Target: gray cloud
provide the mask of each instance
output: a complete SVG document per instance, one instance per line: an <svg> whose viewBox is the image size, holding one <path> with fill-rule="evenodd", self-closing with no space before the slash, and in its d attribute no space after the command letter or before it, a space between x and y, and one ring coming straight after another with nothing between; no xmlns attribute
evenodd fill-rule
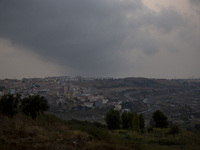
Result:
<svg viewBox="0 0 200 150"><path fill-rule="evenodd" d="M130 66L131 60L126 60L126 54L132 53L134 51L141 51L146 55L153 55L159 52L163 42L158 40L152 35L150 27L163 33L164 34L168 34L186 24L186 20L173 8L163 9L158 13L153 12L143 5L140 0L128 0L124 1L114 0L58 0L36 0L32 1L22 0L15 1L7 0L0 0L0 37L11 40L14 43L21 45L34 52L40 55L45 59L56 63L62 66L68 68L75 73L80 74L93 76L102 75L112 75L120 71L124 71Z"/></svg>
<svg viewBox="0 0 200 150"><path fill-rule="evenodd" d="M196 4L199 5L200 4L200 0L189 0L189 2L196 5Z"/></svg>
<svg viewBox="0 0 200 150"><path fill-rule="evenodd" d="M190 3L195 11L200 15L200 0L189 0Z"/></svg>

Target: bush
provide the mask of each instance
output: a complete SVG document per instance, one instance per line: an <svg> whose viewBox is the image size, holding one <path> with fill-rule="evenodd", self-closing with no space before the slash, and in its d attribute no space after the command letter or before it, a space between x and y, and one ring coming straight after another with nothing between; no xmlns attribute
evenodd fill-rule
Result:
<svg viewBox="0 0 200 150"><path fill-rule="evenodd" d="M175 135L176 134L180 133L180 129L178 125L172 124L174 125L171 125L169 132L169 134Z"/></svg>
<svg viewBox="0 0 200 150"><path fill-rule="evenodd" d="M168 124L168 120L167 122L168 118L163 114L164 113L159 110L156 110L153 114L153 116L152 117L155 123L155 126L159 128L167 128Z"/></svg>
<svg viewBox="0 0 200 150"><path fill-rule="evenodd" d="M96 127L100 128L104 128L107 127L99 122L93 122L93 125Z"/></svg>
<svg viewBox="0 0 200 150"><path fill-rule="evenodd" d="M39 115L43 113L44 111L48 110L49 106L48 107L47 100L42 96L36 95L34 96L29 96L28 98L24 98L21 102L21 109L23 113L30 116L34 119L38 116L36 115Z"/></svg>
<svg viewBox="0 0 200 150"><path fill-rule="evenodd" d="M0 112L2 112L4 114L12 117L13 116L18 112L18 105L20 100L20 96L22 96L18 94L14 96L15 95L7 94L5 95L3 95L0 100Z"/></svg>
<svg viewBox="0 0 200 150"><path fill-rule="evenodd" d="M146 130L149 132L153 132L153 128L151 127L150 127Z"/></svg>

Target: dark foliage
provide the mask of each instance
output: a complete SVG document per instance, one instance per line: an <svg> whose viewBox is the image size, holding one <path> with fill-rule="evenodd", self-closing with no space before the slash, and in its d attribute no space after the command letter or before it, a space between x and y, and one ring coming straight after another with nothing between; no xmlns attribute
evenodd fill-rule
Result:
<svg viewBox="0 0 200 150"><path fill-rule="evenodd" d="M145 122L143 114L141 114L143 113L139 114L139 125L141 130L143 130L145 126Z"/></svg>
<svg viewBox="0 0 200 150"><path fill-rule="evenodd" d="M200 131L200 124L195 124L194 129L198 131Z"/></svg>
<svg viewBox="0 0 200 150"><path fill-rule="evenodd" d="M137 113L135 113L132 121L133 126L133 130L137 132L140 132L140 126L139 117Z"/></svg>
<svg viewBox="0 0 200 150"><path fill-rule="evenodd" d="M80 126L85 127L83 126L88 127L95 127L102 128L106 128L106 125L104 125L99 122L93 122L93 123L88 121L84 121L72 119L72 120L67 121L66 124L70 126Z"/></svg>
<svg viewBox="0 0 200 150"><path fill-rule="evenodd" d="M110 109L112 110L108 110L110 111L106 113L106 117L105 120L107 124L109 130L110 129L119 129L120 127L121 120L120 119L120 112L116 110Z"/></svg>
<svg viewBox="0 0 200 150"><path fill-rule="evenodd" d="M129 128L133 128L133 123L132 122L134 117L134 113L130 112L128 112L128 116Z"/></svg>
<svg viewBox="0 0 200 150"><path fill-rule="evenodd" d="M13 116L18 112L18 105L20 100L20 96L22 95L18 94L17 95L5 94L7 95L3 95L0 100L0 112L2 112L4 114L12 117Z"/></svg>
<svg viewBox="0 0 200 150"><path fill-rule="evenodd" d="M122 124L122 128L124 129L128 129L130 125L129 126L129 121L128 114L125 110L122 114L121 118Z"/></svg>
<svg viewBox="0 0 200 150"><path fill-rule="evenodd" d="M39 115L43 113L44 111L48 110L49 106L48 107L47 100L46 101L45 97L37 95L33 96L30 96L27 98L22 99L21 104L21 109L24 114L29 115L33 118L33 119L37 117L37 115Z"/></svg>
<svg viewBox="0 0 200 150"><path fill-rule="evenodd" d="M153 114L153 116L152 117L155 123L155 126L159 128L167 128L168 124L168 120L167 122L168 118L163 114L164 113L159 110L156 110Z"/></svg>
<svg viewBox="0 0 200 150"><path fill-rule="evenodd" d="M146 130L149 132L153 132L153 128L151 127L150 127Z"/></svg>
<svg viewBox="0 0 200 150"><path fill-rule="evenodd" d="M180 133L180 129L178 125L172 124L170 127L169 134L175 135L176 134Z"/></svg>

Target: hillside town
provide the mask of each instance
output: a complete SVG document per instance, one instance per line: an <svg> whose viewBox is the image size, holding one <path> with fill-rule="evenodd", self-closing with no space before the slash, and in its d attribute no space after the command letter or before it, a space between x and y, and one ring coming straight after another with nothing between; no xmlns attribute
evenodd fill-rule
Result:
<svg viewBox="0 0 200 150"><path fill-rule="evenodd" d="M80 82L80 77L76 77L72 78L68 77L51 77L47 78L34 78L18 80L14 79L8 79L0 80L0 97L4 94L13 94L20 93L22 98L26 97L30 95L40 95L45 97L48 101L52 109L59 109L59 111L65 111L66 109L70 110L74 110L78 109L83 110L107 105L111 105L107 99L101 94L97 93L97 90L91 87L92 88L87 88L72 84L71 82ZM87 78L89 79L83 81L88 81L98 79L102 80L104 79L98 78ZM65 104L69 104L69 106L64 108L62 105L67 105Z"/></svg>
<svg viewBox="0 0 200 150"><path fill-rule="evenodd" d="M21 99L30 95L39 95L43 96L47 99L50 106L50 110L65 119L97 120L102 121L104 118L106 111L112 108L121 112L128 111L140 113L144 114L146 120L151 120L150 116L155 110L159 109L166 113L169 119L180 124L189 123L195 124L200 123L200 79L175 79L171 80L163 79L130 78L119 79L109 78L93 78L77 77L61 76L59 77L33 78L24 78L20 80L14 79L6 79L0 80L0 97L5 94L14 94L18 93L21 94Z"/></svg>

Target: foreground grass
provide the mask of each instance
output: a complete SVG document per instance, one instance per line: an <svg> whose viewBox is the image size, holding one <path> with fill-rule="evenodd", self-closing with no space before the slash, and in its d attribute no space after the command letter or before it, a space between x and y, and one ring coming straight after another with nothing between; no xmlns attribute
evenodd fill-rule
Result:
<svg viewBox="0 0 200 150"><path fill-rule="evenodd" d="M0 149L10 150L11 149L62 149L78 149L84 147L89 140L89 134L86 133L81 131L70 131L63 121L59 119L52 115L45 115L41 117L38 117L35 121L30 118L22 115L18 115L13 118L3 117L1 115L0 120L1 124L0 125Z"/></svg>
<svg viewBox="0 0 200 150"><path fill-rule="evenodd" d="M196 133L189 132L182 130L180 134L174 135L170 135L168 129L155 129L151 132L142 134L129 130L117 130L111 131L106 129L105 127L98 123L92 123L81 121L71 120L73 121L64 121L50 114L41 116L34 120L24 115L19 114L12 118L0 115L0 150L31 149L70 149L93 150L91 149L100 150L132 150L161 150L159 149L168 150L186 149L189 150L199 150L200 146L200 135Z"/></svg>

